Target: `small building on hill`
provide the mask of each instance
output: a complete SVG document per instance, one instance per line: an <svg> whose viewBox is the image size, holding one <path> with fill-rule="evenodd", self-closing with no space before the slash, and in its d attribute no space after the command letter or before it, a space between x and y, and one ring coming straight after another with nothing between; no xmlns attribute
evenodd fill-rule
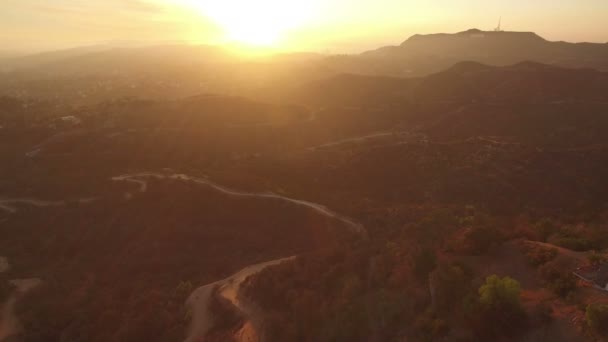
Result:
<svg viewBox="0 0 608 342"><path fill-rule="evenodd" d="M577 269L574 273L574 275L586 282L590 283L595 287L604 291L608 291L608 264L601 264L596 266L581 267Z"/></svg>

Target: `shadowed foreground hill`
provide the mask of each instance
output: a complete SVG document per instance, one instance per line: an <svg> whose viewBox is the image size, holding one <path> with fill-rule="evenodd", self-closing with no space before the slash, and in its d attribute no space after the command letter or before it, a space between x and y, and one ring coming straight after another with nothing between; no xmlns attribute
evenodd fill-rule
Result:
<svg viewBox="0 0 608 342"><path fill-rule="evenodd" d="M573 101L584 102L608 102L608 95L604 90L608 83L608 73L599 72L591 69L568 69L527 61L504 67L494 67L472 62L465 62L459 63L445 71L428 76L416 90L415 98L420 100L437 101L475 101L513 103L540 103L557 102L564 103Z"/></svg>

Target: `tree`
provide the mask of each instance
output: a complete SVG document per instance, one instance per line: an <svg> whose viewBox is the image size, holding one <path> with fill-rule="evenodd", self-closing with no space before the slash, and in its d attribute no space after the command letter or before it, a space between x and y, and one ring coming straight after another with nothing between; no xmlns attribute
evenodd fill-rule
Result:
<svg viewBox="0 0 608 342"><path fill-rule="evenodd" d="M431 277L431 286L434 290L434 309L441 313L449 312L457 307L456 303L462 300L466 295L471 293L474 289L471 285L472 274L465 266L458 264L443 264L438 267Z"/></svg>
<svg viewBox="0 0 608 342"><path fill-rule="evenodd" d="M432 250L428 248L423 248L418 254L414 256L414 273L420 278L424 278L428 276L430 272L431 272L436 268L437 264L437 259L435 254Z"/></svg>
<svg viewBox="0 0 608 342"><path fill-rule="evenodd" d="M473 318L474 330L479 336L483 340L500 336L508 336L512 337L516 334L522 333L527 322L526 315L521 304L520 298L521 286L517 281L509 277L500 278L496 274L486 278L486 282L478 290L479 294L478 301L479 305L476 316Z"/></svg>
<svg viewBox="0 0 608 342"><path fill-rule="evenodd" d="M539 272L547 287L564 299L578 288L574 277L563 265L555 260L556 261L549 262L539 268Z"/></svg>
<svg viewBox="0 0 608 342"><path fill-rule="evenodd" d="M588 260L591 265L596 266L597 266L605 262L606 260L605 256L603 254L599 253L596 251L592 251L587 257Z"/></svg>
<svg viewBox="0 0 608 342"><path fill-rule="evenodd" d="M547 248L540 246L531 245L527 247L526 255L528 262L532 265L537 267L545 264L555 259L558 254L558 250L555 248Z"/></svg>
<svg viewBox="0 0 608 342"><path fill-rule="evenodd" d="M521 288L519 282L509 277L500 278L496 274L486 278L486 283L479 288L480 302L483 305L489 308L503 309L506 308L521 308L520 297Z"/></svg>
<svg viewBox="0 0 608 342"><path fill-rule="evenodd" d="M591 304L587 306L586 313L586 319L588 326L596 332L605 335L608 331L608 305L602 304Z"/></svg>
<svg viewBox="0 0 608 342"><path fill-rule="evenodd" d="M476 226L467 231L465 237L465 243L469 252L475 254L482 254L486 252L493 246L500 242L501 238L500 234L497 229L489 226Z"/></svg>
<svg viewBox="0 0 608 342"><path fill-rule="evenodd" d="M534 226L536 232L540 241L545 242L546 242L549 237L554 233L556 232L557 228L554 222L548 218L544 218L537 222Z"/></svg>

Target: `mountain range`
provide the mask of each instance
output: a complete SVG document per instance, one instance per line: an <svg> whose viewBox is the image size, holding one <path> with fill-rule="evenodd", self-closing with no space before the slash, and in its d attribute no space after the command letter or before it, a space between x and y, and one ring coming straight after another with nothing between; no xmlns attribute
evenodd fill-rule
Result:
<svg viewBox="0 0 608 342"><path fill-rule="evenodd" d="M570 67L586 67L604 70L608 69L608 44L588 43L551 42L532 32L482 31L475 28L466 31L450 34L414 35L397 46L388 46L354 55L323 55L305 53L299 54L280 54L274 57L290 56L282 60L315 62L322 66L333 66L339 70L345 71L361 68L365 73L401 76L426 74L439 71L463 60L473 61L493 65L508 65L528 60L532 60L540 63ZM101 61L111 65L118 63L129 65L135 61L148 62L150 67L157 67L160 61L176 65L193 64L197 65L230 60L242 60L234 48L218 46L176 44L152 46L128 47L117 45L106 44L38 54L4 60L1 66L6 70L34 70L38 68L51 67L60 71L62 67L73 72L80 69L93 73L102 67ZM368 67L357 65L361 63L370 63Z"/></svg>
<svg viewBox="0 0 608 342"><path fill-rule="evenodd" d="M586 67L604 70L608 69L608 44L586 43L551 42L532 32L483 31L475 29L452 34L414 35L398 46L389 46L366 52L360 56L365 62L374 64L383 73L402 76L428 74L448 67L463 60L467 60L494 65L511 65L522 61L531 60L541 63L569 67Z"/></svg>

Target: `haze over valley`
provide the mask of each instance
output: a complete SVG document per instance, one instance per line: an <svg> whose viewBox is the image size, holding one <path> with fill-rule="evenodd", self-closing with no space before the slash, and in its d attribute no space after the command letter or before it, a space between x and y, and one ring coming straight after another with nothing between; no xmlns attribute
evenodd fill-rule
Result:
<svg viewBox="0 0 608 342"><path fill-rule="evenodd" d="M402 37L402 43L349 53L317 52L304 42L325 40L316 28L328 26L326 38L347 37L359 14L354 9L337 12L294 2L301 13L279 3L235 4L252 13L271 7L264 25L255 26L238 11L187 0L171 6L159 1L92 2L64 1L45 7L22 3L8 1L3 10L24 15L22 23L11 26L20 40L10 38L0 53L0 341L602 341L608 334L607 224L608 180L608 43L599 42L594 14L587 23L575 22L580 37L593 37L595 42L567 42L532 32L505 31L502 22L493 30L465 29L451 33L416 34ZM66 49L24 49L32 30L45 37L44 26L54 47L89 41ZM542 14L533 6L513 22L558 21L565 12ZM200 16L204 43L186 38L180 28ZM440 18L451 5L436 10L407 3L400 5ZM78 15L97 13L96 22L83 23ZM377 10L381 5L360 0L362 8ZM603 3L589 1L589 8L606 12ZM376 22L394 20L385 10ZM64 24L48 24L49 18L64 18ZM520 5L504 5L511 11L524 11ZM76 24L83 32L65 33ZM383 28L386 38L397 33ZM469 9L482 11L476 1Z"/></svg>

